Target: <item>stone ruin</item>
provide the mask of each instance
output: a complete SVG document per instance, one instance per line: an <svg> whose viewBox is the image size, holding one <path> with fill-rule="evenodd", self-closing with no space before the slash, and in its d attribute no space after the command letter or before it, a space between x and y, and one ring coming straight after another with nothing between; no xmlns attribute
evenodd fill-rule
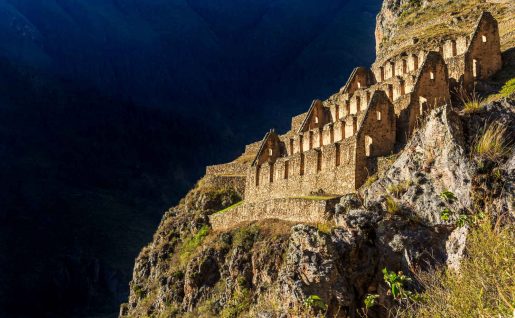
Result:
<svg viewBox="0 0 515 318"><path fill-rule="evenodd" d="M341 90L324 101L314 100L307 112L292 118L290 130L281 136L273 130L268 131L262 141L247 146L243 157L253 155L253 160L246 163L236 162L208 167L205 174L241 178L245 184L245 203L225 212L211 215L210 222L215 230L227 229L241 222L275 218L296 222L322 222L340 196L354 192L364 184L368 177L377 172L379 161L404 145L425 113L449 102L452 90L461 87L471 91L477 81L488 79L502 68L499 33L497 22L489 12L483 12L470 36L440 39L441 46L403 52L399 55L376 61L371 68L359 67L354 69L345 85Z"/></svg>

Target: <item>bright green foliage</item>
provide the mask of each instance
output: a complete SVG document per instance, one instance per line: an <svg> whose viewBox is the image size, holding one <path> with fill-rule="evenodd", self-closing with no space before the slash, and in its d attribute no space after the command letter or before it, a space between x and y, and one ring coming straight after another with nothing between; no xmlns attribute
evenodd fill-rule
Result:
<svg viewBox="0 0 515 318"><path fill-rule="evenodd" d="M450 191L443 191L440 195L440 197L444 200L448 202L453 202L457 199L455 195Z"/></svg>
<svg viewBox="0 0 515 318"><path fill-rule="evenodd" d="M411 282L411 278L407 277L400 271L396 273L392 271L388 271L386 267L382 271L384 280L390 288L389 292L393 297L394 299L399 300L414 300L414 301L418 300L418 295L411 292L405 289L405 284Z"/></svg>
<svg viewBox="0 0 515 318"><path fill-rule="evenodd" d="M442 219L444 221L448 221L450 219L451 211L450 209L446 208L440 213L441 220Z"/></svg>
<svg viewBox="0 0 515 318"><path fill-rule="evenodd" d="M464 214L460 214L457 219L456 224L458 227L462 227L469 223L470 221L469 217L468 216Z"/></svg>
<svg viewBox="0 0 515 318"><path fill-rule="evenodd" d="M215 213L213 214L221 214L228 211L233 209L243 204L244 203L243 199L242 201L240 201L226 208Z"/></svg>
<svg viewBox="0 0 515 318"><path fill-rule="evenodd" d="M511 79L505 83L500 92L500 94L504 97L510 97L514 95L515 95L515 78L513 78Z"/></svg>
<svg viewBox="0 0 515 318"><path fill-rule="evenodd" d="M194 236L184 242L180 252L180 258L181 264L185 265L185 264L189 259L191 255L201 244L203 240L209 233L210 227L207 225L203 225Z"/></svg>
<svg viewBox="0 0 515 318"><path fill-rule="evenodd" d="M327 223L318 223L317 226L317 230L322 233L329 234L331 233L331 225Z"/></svg>
<svg viewBox="0 0 515 318"><path fill-rule="evenodd" d="M376 299L380 296L377 294L369 294L365 297L364 302L364 304L366 309L369 309L376 305Z"/></svg>
<svg viewBox="0 0 515 318"><path fill-rule="evenodd" d="M326 303L324 302L320 296L316 295L310 295L309 297L305 299L304 304L306 307L326 311L328 307Z"/></svg>

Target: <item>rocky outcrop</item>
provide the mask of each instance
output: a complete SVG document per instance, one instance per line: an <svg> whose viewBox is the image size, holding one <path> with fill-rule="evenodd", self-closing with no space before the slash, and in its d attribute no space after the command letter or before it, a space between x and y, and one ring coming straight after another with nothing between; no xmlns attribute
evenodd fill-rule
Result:
<svg viewBox="0 0 515 318"><path fill-rule="evenodd" d="M122 306L121 317L163 316L228 317L300 317L319 314L334 317L356 317L367 294L381 294L377 301L387 307L391 304L381 272L383 268L408 274L415 270L426 270L442 263L457 269L464 252L469 227L466 222L459 223L463 216L474 217L479 178L485 178L484 168L471 154L471 145L481 130L476 128L492 119L503 122L510 133L514 131L513 101L496 102L473 114L460 114L449 107L438 108L429 114L394 162L377 180L357 194L345 195L336 206L331 224L296 224L283 221L263 220L221 232L210 231L206 216L235 202L239 194L230 188L215 188L204 180L175 208L166 213L152 243L142 251L136 262L129 303ZM514 190L498 192L493 184L488 195L496 206L506 206L502 213L510 215L509 199ZM513 178L513 157L498 167L507 178ZM387 312L378 306L368 312L369 317L385 317ZM415 283L407 287L414 290L418 288ZM443 210L449 211L444 218Z"/></svg>

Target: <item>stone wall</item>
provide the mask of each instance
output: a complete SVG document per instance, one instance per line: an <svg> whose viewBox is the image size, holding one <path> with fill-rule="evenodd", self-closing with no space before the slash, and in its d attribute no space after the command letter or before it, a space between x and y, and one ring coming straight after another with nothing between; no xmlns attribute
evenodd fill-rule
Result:
<svg viewBox="0 0 515 318"><path fill-rule="evenodd" d="M247 172L246 194L247 202L262 201L271 198L276 198L309 195L313 192L321 189L330 194L341 194L354 191L355 187L354 179L355 167L355 138L351 137L336 143L278 159L275 163L250 167Z"/></svg>
<svg viewBox="0 0 515 318"><path fill-rule="evenodd" d="M266 219L279 219L292 222L313 223L320 223L327 222L333 214L335 205L339 202L339 198L323 200L300 198L282 198L280 199L268 200L256 203L245 203L226 212L214 214L209 216L210 222L214 230L219 231L227 230L242 223Z"/></svg>
<svg viewBox="0 0 515 318"><path fill-rule="evenodd" d="M479 19L474 33L472 34L469 46L465 55L465 62L464 83L466 88L472 89L475 80L484 80L490 77L502 68L502 59L500 49L500 41L498 23L489 12L484 12Z"/></svg>
<svg viewBox="0 0 515 318"><path fill-rule="evenodd" d="M236 162L230 162L230 163L208 166L206 168L206 175L239 175L244 176L246 175L246 171L248 166L244 164Z"/></svg>
<svg viewBox="0 0 515 318"><path fill-rule="evenodd" d="M246 183L246 179L245 176L235 176L213 175L206 175L202 180L205 184L217 189L231 188L236 190L240 194L244 195Z"/></svg>

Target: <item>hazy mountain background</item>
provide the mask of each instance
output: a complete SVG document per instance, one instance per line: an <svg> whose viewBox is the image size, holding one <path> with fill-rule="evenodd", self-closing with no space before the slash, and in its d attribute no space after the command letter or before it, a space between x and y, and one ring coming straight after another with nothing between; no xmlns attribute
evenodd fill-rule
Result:
<svg viewBox="0 0 515 318"><path fill-rule="evenodd" d="M148 242L164 210L175 203L203 173L205 165L231 160L247 143L259 139L268 128L287 129L291 116L306 110L313 98L324 98L342 86L354 66L370 64L374 57L373 29L381 0L320 0L316 1L262 0L0 0L0 187L0 317L100 317L117 313L119 303L125 300L134 259L141 247Z"/></svg>

